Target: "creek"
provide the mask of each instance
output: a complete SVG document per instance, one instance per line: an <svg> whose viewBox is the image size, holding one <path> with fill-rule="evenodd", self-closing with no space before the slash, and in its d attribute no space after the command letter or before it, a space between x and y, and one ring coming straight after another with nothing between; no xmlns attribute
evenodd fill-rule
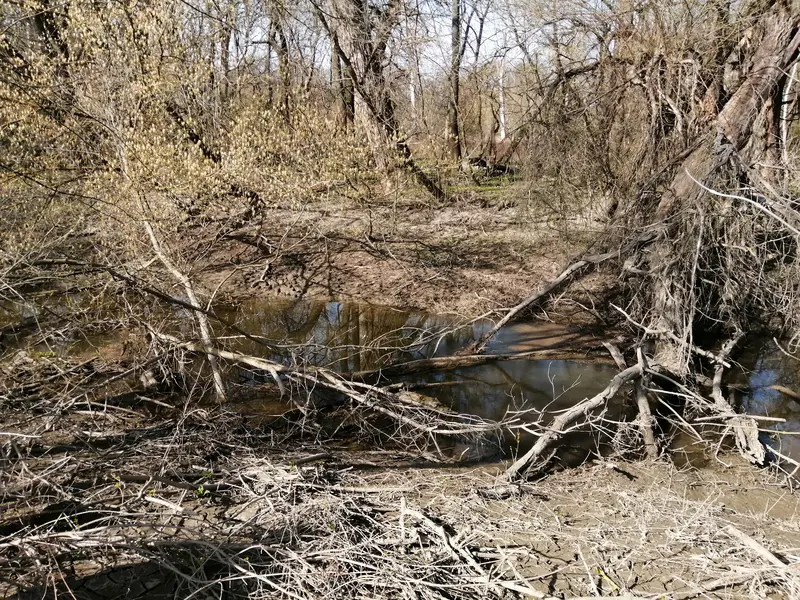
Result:
<svg viewBox="0 0 800 600"><path fill-rule="evenodd" d="M377 369L399 362L432 357L451 356L487 331L493 325L487 319L469 320L463 317L403 310L360 303L256 298L235 304L217 306L217 313L256 337L262 337L278 350L268 353L264 345L231 334L221 341L230 350L274 359L331 368L341 373ZM618 370L606 362L573 359L499 360L482 365L406 376L399 379L453 410L499 421L509 412L533 409L546 424L555 413L603 390ZM763 424L763 439L785 454L800 460L800 436L776 432L800 432L800 402L772 387L781 386L800 392L800 363L780 351L771 339L752 340L732 371L737 406L745 413L781 418L786 422ZM548 322L522 322L505 327L487 347L488 354L508 354L545 350L557 355L592 342L591 335ZM77 333L40 349L63 354L87 354L120 342L119 332L88 335ZM566 441L576 447L575 460L603 443L597 438L578 432ZM633 407L623 400L612 402L605 416L612 421L634 418ZM191 336L191 316L186 309L176 309L184 324L174 333ZM7 317L31 317L29 307L22 314L9 309ZM523 451L531 440L517 440L513 451ZM275 404L267 401L262 405L274 410ZM250 407L257 411L258 401Z"/></svg>

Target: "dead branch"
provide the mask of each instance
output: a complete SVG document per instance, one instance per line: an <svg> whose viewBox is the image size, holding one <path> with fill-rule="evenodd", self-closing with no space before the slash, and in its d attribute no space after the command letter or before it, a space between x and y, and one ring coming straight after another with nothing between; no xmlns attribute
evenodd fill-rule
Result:
<svg viewBox="0 0 800 600"><path fill-rule="evenodd" d="M168 271L182 284L190 303L194 307L201 307L191 282L187 276L181 272L163 252L150 222L144 220L144 226L147 232L155 254ZM226 398L225 386L217 364L216 356L209 354L207 356L212 372L217 399L221 402ZM205 346L212 347L211 331L207 315L201 310L194 310L193 314L198 325L202 342Z"/></svg>
<svg viewBox="0 0 800 600"><path fill-rule="evenodd" d="M209 308L194 304L168 294L150 286L140 279L127 274L119 269L104 264L66 258L58 259L41 259L31 262L29 266L51 266L64 265L82 267L89 272L95 271L107 273L113 279L124 282L136 289L162 301L170 305L180 307L193 312L201 313L216 322L240 335L249 341L262 346L271 347L269 343L262 338L251 334Z"/></svg>
<svg viewBox="0 0 800 600"><path fill-rule="evenodd" d="M380 387L344 379L341 375L324 368L307 367L302 369L287 366L277 362L189 342L182 342L172 336L153 333L161 339L169 342L187 351L212 355L219 358L269 372L276 380L282 376L295 383L328 389L339 393L365 408L378 412L411 429L429 435L462 436L498 432L503 424L482 420L476 417L453 414L437 407L436 401L422 395L409 392L396 393Z"/></svg>
<svg viewBox="0 0 800 600"><path fill-rule="evenodd" d="M564 282L569 280L572 276L591 264L588 260L584 259L571 264L565 269L553 280L544 285L534 294L524 300L513 308L486 333L464 350L465 354L479 354L484 351L489 343L500 330L507 324L515 319L515 318L551 292Z"/></svg>
<svg viewBox="0 0 800 600"><path fill-rule="evenodd" d="M504 354L491 354L457 355L414 360L377 369L342 374L344 378L362 381L375 381L381 378L394 378L414 374L430 372L438 372L483 365L499 361L522 360L546 360L574 359L585 356L585 352L566 349L560 350L538 350L520 353Z"/></svg>
<svg viewBox="0 0 800 600"><path fill-rule="evenodd" d="M627 365L623 355L617 346L612 343L608 342L602 342L603 346L609 351L609 353L620 371L626 370Z"/></svg>
<svg viewBox="0 0 800 600"><path fill-rule="evenodd" d="M751 462L760 465L764 463L766 455L764 445L759 439L758 426L755 420L749 417L737 415L728 419L728 425L733 431L738 450ZM716 366L712 386L712 397L714 401L714 407L720 414L735 414L734 408L725 398L722 392L722 380L725 368L724 364L739 341L744 337L744 333L739 331L729 340L723 346L718 356L720 360Z"/></svg>
<svg viewBox="0 0 800 600"><path fill-rule="evenodd" d="M779 385L770 385L769 388L797 401L800 401L800 394L794 390L785 386Z"/></svg>
<svg viewBox="0 0 800 600"><path fill-rule="evenodd" d="M541 286L537 292L527 298L514 307L487 332L464 350L462 354L481 354L494 337L503 327L514 320L539 301L563 284L570 281L576 275L591 265L597 265L610 259L617 258L651 243L656 239L656 234L652 232L646 232L622 248L601 254L586 256L570 263L556 278Z"/></svg>
<svg viewBox="0 0 800 600"><path fill-rule="evenodd" d="M655 422L652 415L646 389L645 379L647 371L647 362L641 348L637 348L638 363L642 369L643 376L635 381L635 391L639 413L637 422L645 447L648 458L655 459L658 455L658 447L653 429ZM624 357L617 346L609 342L603 342L603 346L608 350L620 370L624 371L627 367Z"/></svg>
<svg viewBox="0 0 800 600"><path fill-rule="evenodd" d="M786 564L763 546L746 534L732 525L728 525L725 529L726 532L752 550L770 564L779 568L784 568Z"/></svg>
<svg viewBox="0 0 800 600"><path fill-rule="evenodd" d="M532 464L562 436L565 428L578 420L581 416L587 416L594 410L602 406L617 394L624 385L643 376L643 368L640 363L624 370L615 376L607 388L592 398L584 400L556 417L546 431L539 438L532 448L507 469L506 476L509 480L514 480L523 472L527 472Z"/></svg>

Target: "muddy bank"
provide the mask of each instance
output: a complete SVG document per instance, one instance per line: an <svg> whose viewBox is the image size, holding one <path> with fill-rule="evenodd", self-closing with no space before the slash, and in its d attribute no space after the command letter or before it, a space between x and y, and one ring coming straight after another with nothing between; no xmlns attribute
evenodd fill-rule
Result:
<svg viewBox="0 0 800 600"><path fill-rule="evenodd" d="M605 461L558 473L499 500L483 493L496 487L498 470L490 466L447 468L403 452L348 450L343 443L319 445L309 438L276 439L275 432L249 428L231 413L190 411L179 426L140 422L137 435L119 439L87 438L79 432L94 427L108 428L109 413L99 413L75 430L70 451L50 445L46 439L16 442L21 453L4 469L4 517L0 525L0 593L23 600L72 594L76 599L201 597L205 598L284 597L303 589L303 596L387 597L446 587L451 597L536 597L557 599L595 595L688 598L792 597L800 591L795 575L770 561L792 561L800 509L797 499L781 481L728 457L701 470L679 471L666 462L643 464ZM51 492L40 497L49 504L23 507L12 495L39 488L44 480ZM766 551L767 559L736 536L740 533ZM56 502L55 490L70 494L70 502Z"/></svg>
<svg viewBox="0 0 800 600"><path fill-rule="evenodd" d="M208 240L201 233L193 247L185 252L202 258L193 265L192 274L211 290L224 281L223 292L241 297L264 294L292 298L304 297L325 300L358 301L444 313L472 316L509 306L528 295L539 284L557 274L571 257L587 250L595 238L597 226L589 223L558 223L521 205L493 204L475 200L454 200L450 205L431 208L415 203L387 204L373 203L369 209L350 204L314 205L297 210L269 209L262 222ZM583 299L601 290L600 283L589 278L581 285ZM555 313L574 313L576 305L567 300L553 308Z"/></svg>

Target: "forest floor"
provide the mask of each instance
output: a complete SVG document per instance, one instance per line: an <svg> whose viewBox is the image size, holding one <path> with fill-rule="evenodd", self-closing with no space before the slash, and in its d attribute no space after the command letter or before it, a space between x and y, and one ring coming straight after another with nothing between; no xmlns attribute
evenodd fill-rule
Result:
<svg viewBox="0 0 800 600"><path fill-rule="evenodd" d="M275 404L274 420L242 410L189 402L178 395L141 389L141 368L122 353L59 357L10 349L0 358L0 598L204 598L208 597L353 598L603 597L686 598L800 597L800 504L795 481L771 468L753 469L728 449L697 440L652 462L621 454L552 473L530 484L509 488L502 479L504 463L444 464L426 447L382 445L375 430L345 428L328 438L312 416ZM392 202L365 207L335 202L267 211L262 222L233 230L187 228L175 238L188 273L200 290L229 298L270 297L352 300L473 317L513 306L587 250L602 228L583 218L567 223L524 206L466 197L442 207ZM548 305L540 315L563 324L594 322L607 316L607 275L590 274Z"/></svg>
<svg viewBox="0 0 800 600"><path fill-rule="evenodd" d="M193 247L183 250L188 256L203 257L193 264L195 276L212 290L222 283L229 295L273 294L278 296L361 301L400 308L474 315L511 306L533 292L537 285L557 275L576 256L590 249L604 228L583 215L566 220L548 210L504 201L500 198L465 196L436 207L413 201L372 204L367 208L357 202L337 200L316 201L303 207L270 208L261 221L225 234L194 238ZM583 290L603 289L591 276L580 283Z"/></svg>

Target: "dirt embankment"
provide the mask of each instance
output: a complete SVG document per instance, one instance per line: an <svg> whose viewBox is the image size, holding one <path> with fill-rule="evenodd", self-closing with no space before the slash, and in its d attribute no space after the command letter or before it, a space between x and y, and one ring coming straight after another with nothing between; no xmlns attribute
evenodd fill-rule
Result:
<svg viewBox="0 0 800 600"><path fill-rule="evenodd" d="M513 305L536 289L540 283L556 276L568 263L571 258L591 247L600 226L582 223L555 225L548 217L536 215L525 208L461 200L436 209L415 203L372 206L368 209L352 205L311 206L298 210L268 209L262 221L210 241L202 238L185 254L203 257L193 265L194 274L211 290L222 283L222 291L234 295L270 294L279 296L360 301L432 312L477 315ZM588 292L601 290L594 278L583 279L579 295L585 299ZM556 310L571 311L575 305L565 301Z"/></svg>

